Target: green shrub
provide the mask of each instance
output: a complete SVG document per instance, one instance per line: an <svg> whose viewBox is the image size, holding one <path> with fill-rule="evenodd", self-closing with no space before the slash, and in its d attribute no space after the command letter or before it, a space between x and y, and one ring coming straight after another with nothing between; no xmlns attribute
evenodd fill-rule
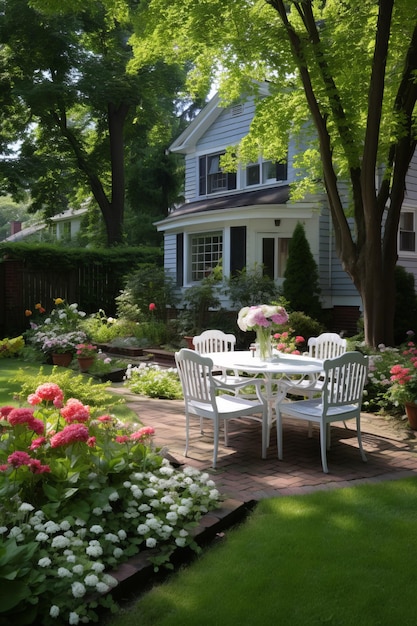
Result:
<svg viewBox="0 0 417 626"><path fill-rule="evenodd" d="M294 330L295 333L304 337L307 342L310 337L314 337L320 335L325 330L322 324L316 320L310 317L304 313L299 311L292 311L289 315L288 327Z"/></svg>
<svg viewBox="0 0 417 626"><path fill-rule="evenodd" d="M306 236L304 226L300 223L298 223L293 233L289 246L289 253L284 276L284 280L282 290L284 296L290 303L291 310L296 311L301 311L315 319L319 318L321 314L321 305L319 297L320 292L318 267L311 252L310 246Z"/></svg>
<svg viewBox="0 0 417 626"><path fill-rule="evenodd" d="M65 397L76 397L82 402L110 413L113 406L126 403L123 398L117 398L106 390L106 384L96 382L91 378L81 374L75 374L70 370L63 371L63 368L54 367L51 374L44 374L42 366L36 375L31 375L21 369L17 373L12 382L17 383L21 385L20 400L25 401L28 395L34 391L39 385L49 382L57 384L61 388L64 393Z"/></svg>
<svg viewBox="0 0 417 626"><path fill-rule="evenodd" d="M173 278L163 270L164 268L149 264L144 264L126 277L125 290L117 299L119 315L126 315L126 311L119 307L135 305L140 312L141 320L153 320L167 322L167 317L168 307L175 307L177 303L176 287ZM156 305L150 311L150 304Z"/></svg>
<svg viewBox="0 0 417 626"><path fill-rule="evenodd" d="M0 358L5 358L15 356L20 353L24 349L25 344L23 336L19 336L14 338L6 338L0 341Z"/></svg>
<svg viewBox="0 0 417 626"><path fill-rule="evenodd" d="M153 398L176 399L180 399L183 397L181 384L176 370L172 369L162 369L155 365L150 365L142 364L138 367L128 368L126 373L127 379L125 384L135 393Z"/></svg>
<svg viewBox="0 0 417 626"><path fill-rule="evenodd" d="M245 306L251 306L263 303L267 303L271 302L279 297L279 291L274 280L263 272L263 265L256 264L251 268L245 268L237 273L226 281L226 292L230 298L232 305L239 309Z"/></svg>

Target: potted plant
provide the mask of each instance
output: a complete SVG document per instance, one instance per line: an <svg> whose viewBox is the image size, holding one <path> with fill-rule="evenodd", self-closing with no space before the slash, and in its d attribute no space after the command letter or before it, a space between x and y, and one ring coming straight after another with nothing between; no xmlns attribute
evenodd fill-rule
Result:
<svg viewBox="0 0 417 626"><path fill-rule="evenodd" d="M80 343L75 346L77 359L81 372L87 372L93 364L96 358L97 352L97 346L90 343Z"/></svg>
<svg viewBox="0 0 417 626"><path fill-rule="evenodd" d="M112 358L99 351L95 360L89 371L90 374L104 382L108 381L111 382L123 382L128 363L122 359Z"/></svg>
<svg viewBox="0 0 417 626"><path fill-rule="evenodd" d="M390 379L392 383L388 393L390 399L396 405L403 405L405 409L410 427L417 431L417 347L413 342L409 342L401 354L402 362L398 363L391 367L390 372Z"/></svg>

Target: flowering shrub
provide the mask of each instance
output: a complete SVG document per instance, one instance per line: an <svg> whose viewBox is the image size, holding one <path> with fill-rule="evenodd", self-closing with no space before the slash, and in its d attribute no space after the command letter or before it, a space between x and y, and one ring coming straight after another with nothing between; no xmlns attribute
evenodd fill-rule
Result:
<svg viewBox="0 0 417 626"><path fill-rule="evenodd" d="M58 329L52 328L36 331L31 337L30 341L34 346L39 348L44 354L63 353L69 352L74 353L76 350L76 345L86 340L86 334L82 331L73 331L65 333L61 333Z"/></svg>
<svg viewBox="0 0 417 626"><path fill-rule="evenodd" d="M19 336L14 338L6 338L0 341L0 358L4 358L14 356L18 354L23 348L25 344L23 336Z"/></svg>
<svg viewBox="0 0 417 626"><path fill-rule="evenodd" d="M0 534L2 538L0 549L0 623L56 625L86 623L97 620L96 606L113 607L110 591L117 582L108 572L130 556L146 548L157 548L155 567L167 561L176 547L195 546L190 531L204 513L217 506L219 494L208 474L189 468L177 471L155 450L152 442L153 428L121 424L110 414L95 414L91 408L75 398L65 399L62 389L56 383L44 383L28 396L28 407L5 406L0 409L1 438L0 443Z"/></svg>
<svg viewBox="0 0 417 626"><path fill-rule="evenodd" d="M389 396L395 405L405 405L405 403L417 403L417 347L414 342L410 341L406 345L399 353L400 362L392 366L390 370L390 378L391 384L389 390Z"/></svg>
<svg viewBox="0 0 417 626"><path fill-rule="evenodd" d="M83 311L79 311L77 303L67 304L61 297L54 300L55 307L49 315L44 315L45 310L39 303L34 307L39 313L43 312L40 321L36 320L30 322L30 329L25 334L25 338L30 345L46 354L70 352L75 353L77 344L81 344L87 340L87 335L80 327L80 322L86 315ZM32 312L27 310L25 314Z"/></svg>
<svg viewBox="0 0 417 626"><path fill-rule="evenodd" d="M133 367L129 365L126 372L126 384L133 392L138 394L156 398L175 399L180 399L183 397L181 384L176 368L161 369L158 365L149 365L142 363L137 367Z"/></svg>
<svg viewBox="0 0 417 626"><path fill-rule="evenodd" d="M294 336L292 329L289 331L285 331L281 333L276 333L272 336L276 341L276 349L280 352L294 354L302 354L306 343L304 338L300 335Z"/></svg>

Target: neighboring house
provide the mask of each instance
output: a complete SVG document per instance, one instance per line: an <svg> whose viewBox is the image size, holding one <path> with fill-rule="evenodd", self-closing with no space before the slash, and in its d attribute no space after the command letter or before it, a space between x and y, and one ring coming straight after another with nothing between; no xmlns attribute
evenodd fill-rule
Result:
<svg viewBox="0 0 417 626"><path fill-rule="evenodd" d="M322 306L332 312L334 331L346 330L354 334L360 313L361 302L358 292L343 269L334 249L334 241L329 210L325 194L306 198L300 202L289 202L289 184L295 181L297 173L292 165L296 146L290 141L287 163L278 164L262 160L241 168L235 173L225 173L220 168L219 159L227 147L235 145L246 135L255 112L254 100L250 99L222 109L217 94L172 144L169 151L185 155L185 203L172 209L167 218L157 223L157 230L164 233L165 269L176 278L177 287L184 289L197 283L221 260L225 278L241 268L263 263L266 272L276 280L277 285L282 284L288 252L288 245L298 221L302 223L319 270ZM417 275L417 252L415 239L417 203L417 160L414 160L414 174L410 174L401 225L400 238L401 264Z"/></svg>
<svg viewBox="0 0 417 626"><path fill-rule="evenodd" d="M3 240L5 242L30 241L42 241L54 239L58 241L68 241L73 239L79 231L82 219L87 212L87 208L71 209L54 216L48 222L41 222L30 226L26 228L21 228L20 222L12 222L11 227L11 235Z"/></svg>

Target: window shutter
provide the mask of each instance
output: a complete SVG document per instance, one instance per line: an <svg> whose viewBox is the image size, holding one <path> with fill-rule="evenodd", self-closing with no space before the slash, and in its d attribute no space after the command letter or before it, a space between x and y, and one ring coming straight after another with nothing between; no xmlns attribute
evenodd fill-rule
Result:
<svg viewBox="0 0 417 626"><path fill-rule="evenodd" d="M246 226L241 226L237 227L231 227L230 232L230 243L231 247L230 256L230 276L234 275L246 266Z"/></svg>
<svg viewBox="0 0 417 626"><path fill-rule="evenodd" d="M206 193L206 157L204 156L199 158L199 195L205 195Z"/></svg>
<svg viewBox="0 0 417 626"><path fill-rule="evenodd" d="M288 166L287 161L283 162L276 163L276 180L281 181L287 180L288 176Z"/></svg>
<svg viewBox="0 0 417 626"><path fill-rule="evenodd" d="M184 282L184 233L179 233L176 237L176 285L179 287L183 286Z"/></svg>

